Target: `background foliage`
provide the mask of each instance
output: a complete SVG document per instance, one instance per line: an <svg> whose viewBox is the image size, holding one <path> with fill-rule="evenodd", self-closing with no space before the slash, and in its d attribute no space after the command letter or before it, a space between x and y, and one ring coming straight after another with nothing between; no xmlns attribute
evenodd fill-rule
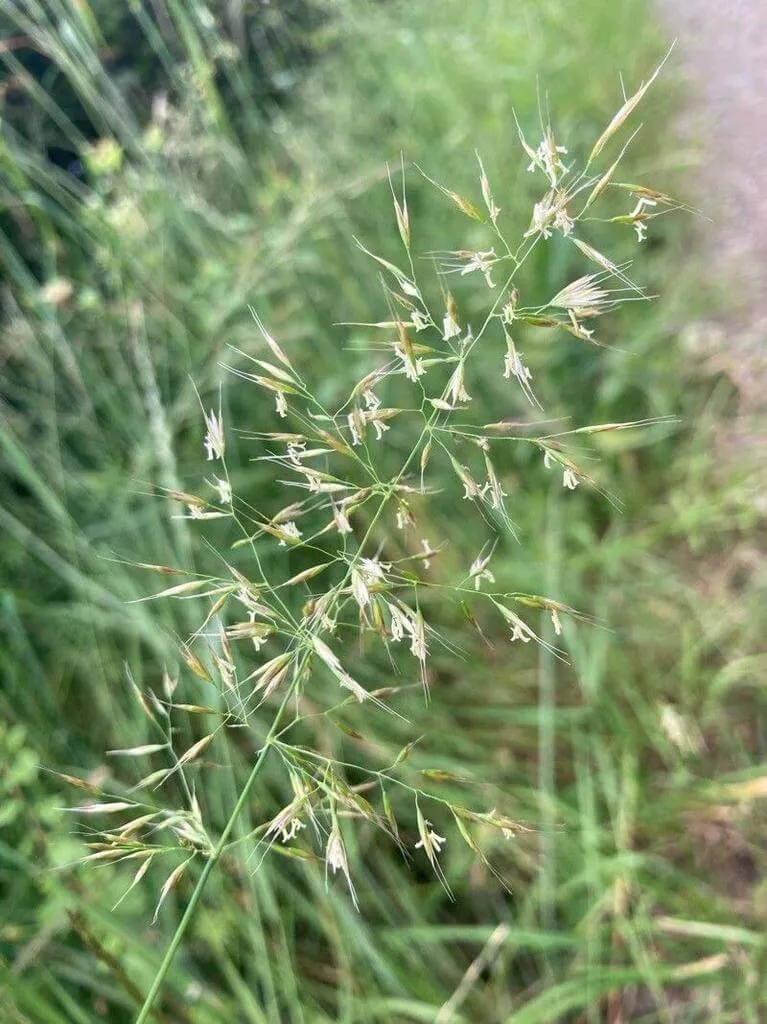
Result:
<svg viewBox="0 0 767 1024"><path fill-rule="evenodd" d="M260 343L246 306L253 303L299 366L320 369L330 395L362 367L355 330L333 325L367 319L380 305L378 280L352 239L388 256L396 243L385 166L404 156L463 194L477 195L475 147L479 149L505 216L526 227L535 195L520 152L512 110L533 136L543 108L573 153L587 148L620 103L620 73L632 89L666 52L642 0L429 2L204 5L187 0L114 5L0 0L2 82L2 482L2 786L0 969L13 1020L38 1023L132 1020L184 903L183 885L150 927L160 878L109 912L128 882L110 869L72 867L83 848L57 808L71 798L48 769L110 773L103 750L144 742L144 720L124 680L126 662L139 684L154 685L189 622L175 606L128 604L153 584L126 561L205 566L211 556L154 486L193 490L201 478L201 418L192 380L213 401L222 383L226 421L252 431L271 418L247 387L228 380L219 365L228 344L254 352ZM458 619L449 625L467 657L439 665L433 703L413 725L425 738L411 756L412 770L441 769L472 781L444 784L460 800L498 802L531 828L492 852L513 894L478 869L456 835L447 842L445 866L458 902L378 840L353 853L361 915L338 889L325 896L322 866L273 854L251 878L224 864L177 964L158 1021L468 1020L475 1021L760 1020L764 1005L764 850L761 654L763 569L758 556L759 511L747 456L719 459L716 442L735 402L727 381L711 378L679 341L707 310L689 254L695 223L683 217L656 230L638 256L628 227L625 254L658 302L631 306L611 318L607 351L543 332L523 341L548 416L570 416L575 424L675 414L678 425L599 442L599 479L624 502L620 513L595 493L563 497L540 471L516 456L503 468L522 542L505 547L495 567L511 585L552 594L599 617L604 627L567 633L572 668L532 652L474 643ZM624 178L685 193L666 105L675 85L666 77L651 99ZM474 229L411 174L408 193L416 249L427 253ZM203 798L224 817L252 753L244 748L200 775ZM573 275L570 249L553 241L527 270L523 286L530 295L554 293ZM478 553L472 527L433 507L422 536L450 538L447 559L469 563ZM323 741L334 756L359 743L393 754L408 736L366 729L350 715L363 740L329 727ZM231 459L238 491L270 504L251 445L241 439ZM268 776L248 813L263 821L280 797ZM486 966L465 975L500 922L507 926ZM489 403L504 400L495 353L483 382ZM202 699L204 687L185 677L185 692Z"/></svg>

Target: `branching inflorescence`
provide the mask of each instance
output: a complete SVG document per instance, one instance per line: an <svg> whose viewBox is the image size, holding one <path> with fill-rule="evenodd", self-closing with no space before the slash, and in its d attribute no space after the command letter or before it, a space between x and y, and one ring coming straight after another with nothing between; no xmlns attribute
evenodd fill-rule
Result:
<svg viewBox="0 0 767 1024"><path fill-rule="evenodd" d="M510 838L521 825L497 811L456 806L401 777L412 743L386 768L345 765L294 739L308 714L325 714L353 701L400 717L397 686L367 687L350 666L361 637L380 644L385 656L412 664L428 700L431 651L442 642L436 623L426 620L423 595L440 592L459 602L480 601L507 623L511 641L549 643L528 621L530 608L548 612L558 639L563 618L577 613L551 597L496 591L491 562L499 533L514 531L494 454L499 443L533 446L545 466L560 473L565 490L595 484L566 448L569 436L639 425L617 422L557 433L522 432L506 422L473 426L466 417L479 403L471 393L478 380L471 368L480 346L498 349L498 370L532 407L539 408L532 374L517 343L519 329L558 328L596 345L594 320L627 300L646 297L627 272L580 236L580 227L606 195L627 192L635 205L627 214L599 219L634 227L641 242L652 219L679 205L662 193L614 180L620 158L597 173L597 159L641 99L655 75L621 106L579 171L547 125L537 149L518 137L544 190L516 244L508 242L490 182L478 156L483 208L428 178L463 213L486 226L487 248L434 253L443 305L437 311L429 304L413 258L407 196L390 181L403 258L396 264L359 246L380 268L387 311L384 319L364 325L381 339L379 360L335 408L328 408L254 311L265 358L242 353L233 373L271 395L280 429L246 436L258 444L258 457L267 461L297 497L272 514L260 513L235 494L227 467L225 426L220 408L204 412L204 450L212 465L211 498L173 492L190 520L230 519L239 532L233 548L250 560L247 574L223 551L224 575L195 575L161 566L145 567L183 578L152 597L205 602L200 628L181 645L182 661L217 694L211 705L185 704L176 700L176 681L166 673L161 694L133 689L157 736L156 742L110 753L121 757L166 759L133 787L106 794L75 778L68 781L94 794L76 813L120 822L93 835L88 861L134 861L133 889L153 864L168 863L160 904L194 860L204 868L139 1021L144 1020L214 864L232 844L233 831L267 756L283 767L292 798L248 834L251 864L258 864L274 844L312 846L325 861L326 877L341 873L356 906L358 902L344 832L360 820L381 829L399 847L420 850L446 890L449 886L439 860L451 820L474 853L488 863L474 833L479 825ZM413 504L435 496L428 477L434 460L449 468L461 500L478 507L489 527L487 542L458 580L436 583L428 569L443 547L423 539L406 557L385 538L414 530ZM215 740L236 727L260 738L252 771L223 830L212 834L189 774ZM588 271L541 305L526 305L516 286L519 270L534 248L558 234L579 250ZM485 314L469 323L448 288L452 274L477 278L489 294ZM397 788L412 798L418 838L406 844L388 795ZM177 750L177 717L185 714L214 725L184 751ZM152 794L171 781L186 800L181 810L160 807ZM397 446L408 452L392 474L383 453L396 418ZM349 766L369 781L361 787L344 781ZM294 550L304 568L290 574Z"/></svg>

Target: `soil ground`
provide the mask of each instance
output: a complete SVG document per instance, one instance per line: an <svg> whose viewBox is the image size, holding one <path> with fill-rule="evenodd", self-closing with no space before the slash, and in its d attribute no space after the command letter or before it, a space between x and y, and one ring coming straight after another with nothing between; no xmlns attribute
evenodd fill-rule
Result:
<svg viewBox="0 0 767 1024"><path fill-rule="evenodd" d="M747 412L767 410L767 0L658 0L660 13L678 43L677 55L689 81L690 111L689 127L700 153L697 204L712 220L705 233L706 255L711 254L711 269L715 278L723 282L732 305L729 321L712 327L709 339L704 341L716 363L736 382Z"/></svg>

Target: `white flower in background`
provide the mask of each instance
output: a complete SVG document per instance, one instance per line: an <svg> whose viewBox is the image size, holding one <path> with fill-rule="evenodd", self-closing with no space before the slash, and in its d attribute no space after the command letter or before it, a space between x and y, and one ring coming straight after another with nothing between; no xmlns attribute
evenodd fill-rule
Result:
<svg viewBox="0 0 767 1024"><path fill-rule="evenodd" d="M204 444L208 461L218 458L222 458L225 450L225 443L223 427L223 420L221 414L217 414L212 410L208 413L204 415L205 423L207 429Z"/></svg>
<svg viewBox="0 0 767 1024"><path fill-rule="evenodd" d="M244 606L248 613L250 621L253 622L257 616L264 610L264 606L260 604L257 593L252 592L243 586L236 591L235 596L238 601Z"/></svg>
<svg viewBox="0 0 767 1024"><path fill-rule="evenodd" d="M551 227L556 213L556 208L552 203L552 193L547 193L542 200L534 205L531 224L524 236L529 237L540 232L543 238L550 238L552 233Z"/></svg>
<svg viewBox="0 0 767 1024"><path fill-rule="evenodd" d="M278 391L275 396L275 400L276 412L281 418L285 418L287 416L288 408L286 398L284 392Z"/></svg>
<svg viewBox="0 0 767 1024"><path fill-rule="evenodd" d="M491 222L495 225L498 217L501 211L495 203L491 191L490 185L481 159L477 153L480 170L480 184L483 197Z"/></svg>

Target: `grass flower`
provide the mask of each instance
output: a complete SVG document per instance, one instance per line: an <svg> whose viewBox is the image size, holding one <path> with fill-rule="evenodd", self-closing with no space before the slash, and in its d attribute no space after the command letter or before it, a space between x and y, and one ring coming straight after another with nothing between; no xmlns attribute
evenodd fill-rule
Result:
<svg viewBox="0 0 767 1024"><path fill-rule="evenodd" d="M244 816L267 758L275 778L258 795L281 808L237 842L256 837L256 846L298 859L324 858L325 878L342 873L355 907L359 904L338 817L347 829L381 830L405 848L389 790L407 798L409 821L415 811L418 841L438 881L451 892L439 858L448 839L424 816L421 803L449 811L461 836L485 868L490 862L470 828L475 825L516 836L521 826L495 811L484 813L455 803L454 789L463 779L441 768L411 770L407 763L417 740L411 738L386 771L365 756L378 746L376 716L388 715L393 728L409 728L413 709L406 704L415 659L426 701L432 680L459 650L454 621L439 598L449 594L484 641L483 606L513 643L541 645L550 655L563 656L513 609L525 607L550 613L555 636L563 636L560 615L579 616L557 600L525 593L498 594L490 561L502 539L517 541L506 493L524 461L505 456L511 445L542 452L545 467L558 467L565 490L593 484L571 459L568 436L586 427L551 435L541 423L526 423L523 437L508 418L481 427L468 421L469 379L476 407L523 399L540 409L532 388L532 374L510 334L527 339L539 328L559 328L586 340L592 334L582 323L614 307L628 288L642 295L620 266L582 239L575 198L584 187L598 201L591 172L562 162L567 152L547 127L535 151L519 135L531 169L544 175L549 189L533 208L530 224L507 236L481 159L479 184L487 215L457 193L427 178L445 199L472 222L471 248L447 249L431 285L423 277L411 250L411 225L404 180L401 195L390 182L401 249L398 264L358 244L383 279L380 307L354 329L371 335L371 364L353 386L310 381L252 312L269 361L240 351L244 367L232 371L272 402L278 428L242 436L255 446L254 461L276 473L274 492L292 492L279 511L264 512L233 492L224 460L225 444L221 411L204 413L206 459L222 459L221 475L208 482L218 493L218 506L176 490L194 520L225 517L233 533L212 576L188 575L154 598L202 602L199 627L182 641L181 658L197 681L213 689L209 704L182 703L176 694L133 688L147 722L161 731L157 750L136 745L137 756L166 757L135 785L83 806L81 814L127 817L122 833L105 826L91 855L105 861L133 851L136 834L148 865L169 834L183 863L166 877L162 900L194 862L204 863L179 935L183 933L214 865L235 846L231 837ZM195 773L235 728L251 738L252 768L225 826L209 826L195 795ZM577 277L540 308L527 305L518 272L534 248L543 247L555 232L567 239L571 256L600 269ZM438 499L456 517L476 520L486 537L467 573L463 559L434 558L447 547L448 535L415 548L410 528L417 521L439 531L447 516L431 507ZM445 292L441 271L475 279L484 307L462 331L454 296ZM496 345L500 327L505 345L503 377L519 387L482 386L478 354ZM163 787L170 807L138 807L139 787ZM641 195L629 218L639 231L659 200ZM327 736L333 726L350 742L342 756ZM493 290L496 267L507 277L492 302L481 284ZM302 846L325 835L324 849L311 854ZM183 711L198 725L181 730L176 717ZM300 848L281 849L306 830ZM666 733L675 733L675 718L666 712Z"/></svg>
<svg viewBox="0 0 767 1024"><path fill-rule="evenodd" d="M333 824L327 842L325 852L326 874L326 886L328 878L328 872L332 870L334 875L340 870L344 876L355 907L359 909L356 891L351 878L346 850L337 821L334 815Z"/></svg>
<svg viewBox="0 0 767 1024"><path fill-rule="evenodd" d="M223 423L221 412L217 414L212 410L204 416L206 428L206 432L204 444L207 460L210 461L223 458L225 450L225 443Z"/></svg>

